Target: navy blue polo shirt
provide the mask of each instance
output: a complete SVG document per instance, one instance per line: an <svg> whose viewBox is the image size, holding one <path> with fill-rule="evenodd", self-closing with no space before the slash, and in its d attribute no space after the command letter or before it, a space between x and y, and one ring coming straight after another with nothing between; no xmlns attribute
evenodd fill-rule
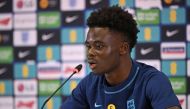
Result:
<svg viewBox="0 0 190 109"><path fill-rule="evenodd" d="M175 94L174 93L168 78L164 74L153 67L145 64L134 61L133 62L131 71L127 80L120 84L115 86L110 86L106 84L106 81L104 76L96 75L92 73L91 73L83 79L81 81L78 85L73 91L70 97L62 104L61 109L165 109L172 106L180 106L179 102Z"/></svg>

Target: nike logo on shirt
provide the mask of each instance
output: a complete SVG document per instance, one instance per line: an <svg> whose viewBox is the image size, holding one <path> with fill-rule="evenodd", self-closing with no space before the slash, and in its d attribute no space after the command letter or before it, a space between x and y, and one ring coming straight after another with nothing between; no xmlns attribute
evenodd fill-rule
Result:
<svg viewBox="0 0 190 109"><path fill-rule="evenodd" d="M95 102L94 107L97 108L102 106L103 105L97 104Z"/></svg>

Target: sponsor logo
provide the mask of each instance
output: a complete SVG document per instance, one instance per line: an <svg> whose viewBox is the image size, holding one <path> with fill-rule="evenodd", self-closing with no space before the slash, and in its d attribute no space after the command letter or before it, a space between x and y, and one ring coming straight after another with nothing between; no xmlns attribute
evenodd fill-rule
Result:
<svg viewBox="0 0 190 109"><path fill-rule="evenodd" d="M39 95L42 95L40 96L44 95L48 95L52 94L55 90L56 89L60 86L60 81L58 80L40 80L39 83ZM60 95L60 89L56 94L56 95Z"/></svg>
<svg viewBox="0 0 190 109"><path fill-rule="evenodd" d="M62 15L62 19L63 17L62 22L63 26L80 26L84 25L84 20L83 16L84 18L84 13L81 12L83 11L75 11L69 12L71 11L67 12L63 12Z"/></svg>
<svg viewBox="0 0 190 109"><path fill-rule="evenodd" d="M38 0L39 4L38 2L39 6L39 9L44 10L58 10L59 8L59 4L60 6L59 0Z"/></svg>
<svg viewBox="0 0 190 109"><path fill-rule="evenodd" d="M11 0L1 0L0 3L0 12L7 13L8 12L12 12L12 7L13 9L12 2Z"/></svg>
<svg viewBox="0 0 190 109"><path fill-rule="evenodd" d="M61 22L59 21L61 21L60 14L59 12L42 12L38 14L38 27L41 28L58 28L60 26Z"/></svg>
<svg viewBox="0 0 190 109"><path fill-rule="evenodd" d="M24 29L28 28L26 29L32 28L36 28L36 23L37 25L36 20L36 14L35 13L25 14L27 13L23 14L14 14L14 28L17 29Z"/></svg>
<svg viewBox="0 0 190 109"><path fill-rule="evenodd" d="M14 88L16 89L14 89L15 95L37 95L37 81L32 79L30 80L15 80L14 84Z"/></svg>
<svg viewBox="0 0 190 109"><path fill-rule="evenodd" d="M40 45L44 44L48 45L47 44L51 45L49 44L59 44L60 42L60 33L59 29L54 30L50 29L52 30L39 30L38 33L38 42Z"/></svg>
<svg viewBox="0 0 190 109"><path fill-rule="evenodd" d="M68 83L64 85L63 88L64 89L68 89L66 90L61 91L64 92L62 94L67 96L71 95L71 94L73 90L74 89L75 89L77 85L80 81L80 79L71 79L71 80L67 82Z"/></svg>
<svg viewBox="0 0 190 109"><path fill-rule="evenodd" d="M60 50L59 46L55 45L51 46L39 46L38 49L38 60L41 61L49 61L53 60L58 61L60 60Z"/></svg>
<svg viewBox="0 0 190 109"><path fill-rule="evenodd" d="M18 30L14 31L14 46L18 47L22 47L23 45L23 47L28 46L35 46L37 43L37 34L36 30Z"/></svg>
<svg viewBox="0 0 190 109"><path fill-rule="evenodd" d="M6 68L1 68L0 71L0 75L4 74L7 70Z"/></svg>
<svg viewBox="0 0 190 109"><path fill-rule="evenodd" d="M179 25L173 25L171 26L162 26L162 35L161 36L163 41L182 41L186 40L185 36L186 28L185 26Z"/></svg>
<svg viewBox="0 0 190 109"><path fill-rule="evenodd" d="M187 57L190 58L190 43L187 43Z"/></svg>
<svg viewBox="0 0 190 109"><path fill-rule="evenodd" d="M155 1L149 0L135 0L136 7L144 9L148 9L157 7L158 8L162 9L162 5L160 0L153 0Z"/></svg>
<svg viewBox="0 0 190 109"><path fill-rule="evenodd" d="M0 47L0 55L1 53L0 58L0 63L12 63L13 59L13 48L11 47Z"/></svg>
<svg viewBox="0 0 190 109"><path fill-rule="evenodd" d="M62 64L62 74L63 78L67 78L73 73L73 69L78 65L78 62L77 62L66 62ZM84 62L80 61L79 62L82 63L83 67L79 73L76 73L75 76L74 74L72 78L78 79L82 78L86 75L86 71L85 67L86 69Z"/></svg>
<svg viewBox="0 0 190 109"><path fill-rule="evenodd" d="M15 63L14 68L14 74L15 78L35 78L36 76L36 65L34 61L28 61L25 63Z"/></svg>
<svg viewBox="0 0 190 109"><path fill-rule="evenodd" d="M61 97L55 96L53 97L48 101L46 105L46 109L59 109L62 102ZM43 103L47 98L48 97L39 97L38 102L39 106L38 104L38 109L40 109Z"/></svg>
<svg viewBox="0 0 190 109"><path fill-rule="evenodd" d="M161 71L160 67L161 69L160 60L146 60L140 59L142 60L136 60L138 61L146 64L154 67L160 71Z"/></svg>
<svg viewBox="0 0 190 109"><path fill-rule="evenodd" d="M159 14L159 10L157 9L153 9L145 10L137 9L137 20L139 24L159 24L160 20L159 22L159 16L160 18Z"/></svg>
<svg viewBox="0 0 190 109"><path fill-rule="evenodd" d="M187 61L187 66L188 68L187 67L188 76L190 76L190 60Z"/></svg>
<svg viewBox="0 0 190 109"><path fill-rule="evenodd" d="M178 6L184 6L185 5L185 1L183 0L163 0L162 4L164 7L167 6L177 5Z"/></svg>
<svg viewBox="0 0 190 109"><path fill-rule="evenodd" d="M7 3L7 1L4 1L0 2L0 8L4 7Z"/></svg>
<svg viewBox="0 0 190 109"><path fill-rule="evenodd" d="M62 60L65 61L82 61L86 59L85 53L85 49L84 45L63 45L61 51L62 49L61 57L62 55Z"/></svg>
<svg viewBox="0 0 190 109"><path fill-rule="evenodd" d="M38 78L43 79L57 79L61 78L61 66L60 62L53 61L50 61L46 62L42 62L38 64Z"/></svg>
<svg viewBox="0 0 190 109"><path fill-rule="evenodd" d="M186 79L182 77L172 77L174 78L171 77L169 78L172 85L172 87L175 93L178 94L186 93Z"/></svg>
<svg viewBox="0 0 190 109"><path fill-rule="evenodd" d="M67 16L65 20L66 23L70 23L76 20L77 18L78 20L78 16L70 16L72 17L68 16Z"/></svg>
<svg viewBox="0 0 190 109"><path fill-rule="evenodd" d="M6 97L1 96L0 99L0 105L1 109L13 109L13 104L14 106L13 101L13 97L8 96Z"/></svg>
<svg viewBox="0 0 190 109"><path fill-rule="evenodd" d="M185 43L181 42L177 43L171 42L173 43L162 43L161 46L161 55L162 59L184 59L186 56L186 47Z"/></svg>
<svg viewBox="0 0 190 109"><path fill-rule="evenodd" d="M171 31L167 30L166 33L167 38L168 37L172 37L173 36L179 32L180 31L176 30Z"/></svg>
<svg viewBox="0 0 190 109"><path fill-rule="evenodd" d="M185 72L186 66L185 61L180 61L182 60L178 61L170 61L166 60L168 61L162 61L162 71L168 76L185 76L186 74L186 70Z"/></svg>
<svg viewBox="0 0 190 109"><path fill-rule="evenodd" d="M93 5L95 5L99 3L100 2L102 1L100 0L90 0L90 4Z"/></svg>
<svg viewBox="0 0 190 109"><path fill-rule="evenodd" d="M37 107L37 99L34 97L16 97L15 100L15 105L16 109L24 109L22 108L29 109L36 109Z"/></svg>
<svg viewBox="0 0 190 109"><path fill-rule="evenodd" d="M136 46L136 50L135 48L136 54L136 59L159 59L160 57L160 45L157 43L145 43L147 44L142 43L138 43Z"/></svg>
<svg viewBox="0 0 190 109"><path fill-rule="evenodd" d="M63 29L62 28L61 35L62 39L62 43L66 44L75 43L83 43L84 41L84 30L81 28L75 28L73 29L67 28Z"/></svg>
<svg viewBox="0 0 190 109"><path fill-rule="evenodd" d="M30 51L20 51L18 54L19 59L20 58L24 58L30 54Z"/></svg>
<svg viewBox="0 0 190 109"><path fill-rule="evenodd" d="M42 40L45 41L49 40L50 39L54 36L54 33L49 33L47 34L43 34L42 36Z"/></svg>
<svg viewBox="0 0 190 109"><path fill-rule="evenodd" d="M190 42L190 25L187 25L186 34L188 42L189 40Z"/></svg>
<svg viewBox="0 0 190 109"><path fill-rule="evenodd" d="M186 97L185 95L177 95L177 97L182 108L182 109L186 109L186 100L187 102Z"/></svg>
<svg viewBox="0 0 190 109"><path fill-rule="evenodd" d="M13 88L12 81L10 80L0 80L0 95L13 95Z"/></svg>
<svg viewBox="0 0 190 109"><path fill-rule="evenodd" d="M85 0L61 0L61 10L64 11L73 11L76 10L74 11L84 10L85 8Z"/></svg>
<svg viewBox="0 0 190 109"><path fill-rule="evenodd" d="M37 7L36 5L36 3L37 5L36 0L14 0L13 4L14 2L14 11L17 12L22 12L31 11L35 11Z"/></svg>
<svg viewBox="0 0 190 109"><path fill-rule="evenodd" d="M14 50L14 54L17 54L13 56L15 56L15 60L18 61L23 61L36 60L36 47L15 47Z"/></svg>
<svg viewBox="0 0 190 109"><path fill-rule="evenodd" d="M161 18L162 24L184 24L186 20L185 15L185 9L183 8L163 8L161 12Z"/></svg>
<svg viewBox="0 0 190 109"><path fill-rule="evenodd" d="M143 26L142 28L142 26L139 28L141 32L137 35L139 35L138 42L159 42L160 40L160 31L159 33L160 29L158 26Z"/></svg>
<svg viewBox="0 0 190 109"><path fill-rule="evenodd" d="M10 14L0 14L0 30L11 30L12 28L12 15Z"/></svg>
<svg viewBox="0 0 190 109"><path fill-rule="evenodd" d="M12 31L1 31L0 34L0 45L12 45Z"/></svg>
<svg viewBox="0 0 190 109"><path fill-rule="evenodd" d="M148 49L141 48L141 51L140 51L142 55L146 55L154 50L152 49L154 48L146 48Z"/></svg>

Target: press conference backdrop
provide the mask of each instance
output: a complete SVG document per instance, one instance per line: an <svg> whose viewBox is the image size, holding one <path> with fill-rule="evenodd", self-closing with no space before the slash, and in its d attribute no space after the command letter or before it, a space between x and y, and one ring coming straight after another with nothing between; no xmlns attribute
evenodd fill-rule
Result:
<svg viewBox="0 0 190 109"><path fill-rule="evenodd" d="M0 109L39 109L44 101L72 72L74 67L78 64L83 64L83 68L81 72L77 74L57 93L55 97L50 100L45 107L47 109L58 109L61 104L71 93L81 79L87 75L90 71L86 61L84 42L88 28L86 25L86 20L92 11L100 7L118 4L124 7L132 13L138 22L140 31L137 45L131 54L134 59L154 66L165 73L170 79L173 88L178 97L183 109L190 109L190 37L190 0L108 0L0 0Z"/></svg>

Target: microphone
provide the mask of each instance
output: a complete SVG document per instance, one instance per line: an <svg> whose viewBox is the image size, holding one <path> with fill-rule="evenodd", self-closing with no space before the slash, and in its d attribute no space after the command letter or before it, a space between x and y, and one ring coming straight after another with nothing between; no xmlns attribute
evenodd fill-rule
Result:
<svg viewBox="0 0 190 109"><path fill-rule="evenodd" d="M48 97L43 104L41 108L42 109L43 109L45 105L56 93L70 78L76 73L80 72L80 71L82 68L82 64L80 64L74 68L73 72L61 85Z"/></svg>

